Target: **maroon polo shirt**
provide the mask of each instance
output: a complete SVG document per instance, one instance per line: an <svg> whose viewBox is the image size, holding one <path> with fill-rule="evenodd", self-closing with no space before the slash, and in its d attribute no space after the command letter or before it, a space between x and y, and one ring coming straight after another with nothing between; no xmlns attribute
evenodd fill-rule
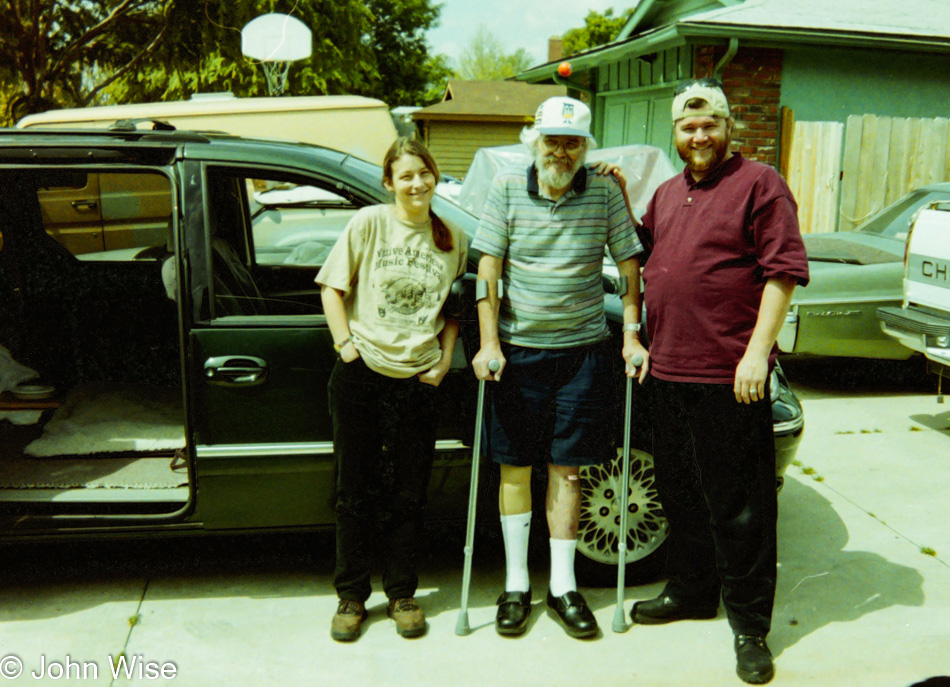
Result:
<svg viewBox="0 0 950 687"><path fill-rule="evenodd" d="M695 182L687 170L660 186L649 203L643 221L645 243L652 251L642 272L653 376L668 381L732 384L756 322L764 285L771 276L791 275L803 286L808 282L808 263L797 220L797 205L786 183L772 167L734 155L700 182ZM773 365L777 350L774 346L768 364Z"/></svg>

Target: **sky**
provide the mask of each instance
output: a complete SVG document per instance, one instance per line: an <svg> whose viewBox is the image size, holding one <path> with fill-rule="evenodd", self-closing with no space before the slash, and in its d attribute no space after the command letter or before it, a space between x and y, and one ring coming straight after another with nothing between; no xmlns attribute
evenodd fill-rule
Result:
<svg viewBox="0 0 950 687"><path fill-rule="evenodd" d="M571 28L582 27L587 14L591 9L601 13L612 7L616 16L636 4L635 0L505 0L441 0L441 26L427 33L431 52L446 54L457 67L460 53L469 46L480 25L484 25L488 31L500 40L509 54L522 47L533 57L533 65L547 62L548 38L561 35Z"/></svg>

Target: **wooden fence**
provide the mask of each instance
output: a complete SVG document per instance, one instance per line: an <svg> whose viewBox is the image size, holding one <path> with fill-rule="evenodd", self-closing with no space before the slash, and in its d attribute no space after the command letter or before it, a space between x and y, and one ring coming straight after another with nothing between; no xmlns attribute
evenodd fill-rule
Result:
<svg viewBox="0 0 950 687"><path fill-rule="evenodd" d="M846 126L836 122L795 122L789 159L788 182L799 204L799 218L803 233L850 230L908 192L919 186L950 179L950 121L946 118L927 119L882 117L871 115L849 116Z"/></svg>
<svg viewBox="0 0 950 687"><path fill-rule="evenodd" d="M841 149L844 126L837 122L805 122L795 121L789 162L788 183L799 206L799 222L802 233L834 232L837 219L841 173Z"/></svg>

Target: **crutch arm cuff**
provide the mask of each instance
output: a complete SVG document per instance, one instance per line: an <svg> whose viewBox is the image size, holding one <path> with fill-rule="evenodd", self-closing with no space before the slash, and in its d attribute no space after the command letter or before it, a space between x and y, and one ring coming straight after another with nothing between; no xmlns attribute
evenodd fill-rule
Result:
<svg viewBox="0 0 950 687"><path fill-rule="evenodd" d="M476 302L489 297L488 283L485 279L478 279L476 282ZM499 279L496 283L497 297L501 299L504 293L503 280Z"/></svg>

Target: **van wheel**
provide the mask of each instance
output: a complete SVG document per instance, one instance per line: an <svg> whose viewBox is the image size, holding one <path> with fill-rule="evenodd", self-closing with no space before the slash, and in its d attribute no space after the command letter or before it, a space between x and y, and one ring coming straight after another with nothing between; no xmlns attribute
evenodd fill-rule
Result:
<svg viewBox="0 0 950 687"><path fill-rule="evenodd" d="M609 464L585 467L580 470L582 500L579 526L576 568L580 582L587 586L608 586L617 584L618 547L619 539L622 467L622 450L618 450L616 457ZM664 558L662 549L668 536L668 524L661 507L656 489L653 456L646 451L631 449L628 490L627 541L625 581L627 585L641 583L654 579L662 571Z"/></svg>

